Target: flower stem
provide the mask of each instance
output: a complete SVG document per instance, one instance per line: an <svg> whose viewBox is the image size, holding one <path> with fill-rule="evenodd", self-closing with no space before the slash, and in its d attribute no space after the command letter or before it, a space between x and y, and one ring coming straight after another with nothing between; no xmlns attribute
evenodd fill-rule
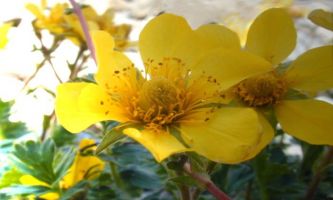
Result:
<svg viewBox="0 0 333 200"><path fill-rule="evenodd" d="M230 197L229 197L222 191L208 178L192 171L189 163L185 163L183 167L184 171L190 176L202 184L213 196L219 200L231 200Z"/></svg>
<svg viewBox="0 0 333 200"><path fill-rule="evenodd" d="M321 162L312 180L309 185L305 199L308 200L313 200L318 187L321 180L323 176L323 173L328 165L330 164L333 158L333 147L331 146L330 146L325 156Z"/></svg>
<svg viewBox="0 0 333 200"><path fill-rule="evenodd" d="M92 40L91 35L90 35L88 26L82 12L80 6L74 1L76 0L69 0L73 7L74 11L78 17L86 40L89 51L90 50L92 57L96 64L96 58L95 51Z"/></svg>

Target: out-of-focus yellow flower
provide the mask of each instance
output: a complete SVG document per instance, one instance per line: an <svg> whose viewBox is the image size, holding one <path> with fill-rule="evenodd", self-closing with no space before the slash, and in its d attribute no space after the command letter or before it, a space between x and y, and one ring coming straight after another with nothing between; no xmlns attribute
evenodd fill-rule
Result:
<svg viewBox="0 0 333 200"><path fill-rule="evenodd" d="M118 50L123 50L129 46L128 38L129 34L131 30L131 26L126 24L115 25L113 22L114 18L114 14L112 9L107 9L102 15L98 15L94 9L91 6L85 5L82 8L82 12L88 25L90 31L95 30L101 30L105 31L109 33L114 37L115 41L115 48ZM86 40L85 39L83 31L78 18L74 13L70 13L72 14L65 15L65 19L68 25L73 28L73 31L76 35L76 41L72 37L74 43L79 44Z"/></svg>
<svg viewBox="0 0 333 200"><path fill-rule="evenodd" d="M123 133L138 141L148 149L159 162L173 154L186 151L194 151L214 161L228 163L235 163L250 159L249 154L258 143L262 135L262 128L259 117L256 112L249 108L227 107L220 107L221 100L219 91L227 88L252 75L262 73L269 69L270 64L265 60L241 51L237 35L225 27L211 24L202 26L196 30L192 30L184 18L170 14L162 14L149 22L140 34L139 47L142 59L146 70L143 76L125 55L113 50L115 46L113 39L108 33L101 31L94 31L92 35L97 56L98 71L95 77L97 84L91 83L68 83L62 84L57 88L56 111L59 122L67 129L72 132L80 132L96 122L107 120L114 120L130 125L123 129ZM224 63L225 58L234 58L233 63ZM253 68L245 68L249 60L254 64ZM177 133L182 137L177 139Z"/></svg>
<svg viewBox="0 0 333 200"><path fill-rule="evenodd" d="M8 40L7 35L9 31L12 26L12 23L5 23L1 25L0 28L0 49L3 49L6 45L8 42Z"/></svg>
<svg viewBox="0 0 333 200"><path fill-rule="evenodd" d="M64 3L59 3L55 4L52 8L48 9L46 0L41 0L41 8L37 5L30 3L26 4L26 7L31 13L35 15L36 19L34 23L35 27L39 29L46 29L50 31L51 33L56 34L63 34L68 31L68 27L66 27L65 21L63 15L64 17L65 10L68 9L68 4Z"/></svg>
<svg viewBox="0 0 333 200"><path fill-rule="evenodd" d="M95 156L85 155L81 155L80 151L85 150L95 150L96 147L92 145L95 144L95 141L91 139L82 139L79 145L80 152L78 152L72 165L69 169L67 174L65 175L60 183L60 188L67 189L73 186L77 183L82 180L91 180L95 178L103 171L104 167L104 162ZM52 187L44 182L39 180L34 177L30 175L24 175L20 178L20 182L25 185L37 186L41 186ZM60 194L56 192L49 192L39 197L47 200L55 200L59 199ZM30 197L34 200L34 195Z"/></svg>
<svg viewBox="0 0 333 200"><path fill-rule="evenodd" d="M102 160L95 156L84 156L80 154L80 151L76 156L76 157L73 164L70 168L68 174L64 177L62 182L61 183L61 187L64 188L69 188L73 186L80 181L85 179L90 180L95 178L103 171L104 167L104 163ZM90 139L82 139L80 143L80 150L85 149L89 146L95 144L95 141ZM95 150L96 146L92 147L87 148L90 150Z"/></svg>
<svg viewBox="0 0 333 200"><path fill-rule="evenodd" d="M311 12L308 17L311 21L317 25L327 29L333 31L333 12L325 11L321 9L316 9Z"/></svg>
<svg viewBox="0 0 333 200"><path fill-rule="evenodd" d="M36 186L42 186L51 187L48 184L42 181L41 181L30 175L24 175L20 178L20 182L25 185ZM50 200L55 200L59 199L59 193L55 192L49 192L39 196L39 197L43 199ZM35 199L34 195L31 195L27 198Z"/></svg>
<svg viewBox="0 0 333 200"><path fill-rule="evenodd" d="M278 66L294 49L296 42L296 31L291 18L285 10L280 8L273 8L264 12L256 18L249 31L245 48L245 51L257 56L264 58L271 66L271 70L264 74L246 79L235 86L232 90L233 96L246 106L254 108L258 113L266 108L273 108L278 121L286 132L300 139L312 144L333 144L333 106L325 102L308 98L295 98L291 97L292 91L296 91L301 94L310 97L310 95L319 91L329 89L333 87L333 45L325 46L312 49L299 56L296 60L292 62L286 71L279 70ZM266 126L265 136L262 139L259 149L268 144L271 140L273 136L273 130L270 126ZM249 62L246 67L251 68L257 64ZM252 153L256 154L257 150Z"/></svg>

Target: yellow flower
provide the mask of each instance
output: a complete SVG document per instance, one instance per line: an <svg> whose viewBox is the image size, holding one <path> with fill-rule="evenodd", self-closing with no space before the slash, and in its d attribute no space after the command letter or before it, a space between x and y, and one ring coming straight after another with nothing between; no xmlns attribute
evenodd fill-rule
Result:
<svg viewBox="0 0 333 200"><path fill-rule="evenodd" d="M265 60L241 51L237 35L225 27L214 25L205 25L193 31L183 18L170 14L162 14L149 22L140 34L139 47L145 70L144 76L139 72L125 55L120 52L113 51L114 43L111 36L105 32L99 31L92 32L97 58L98 69L95 79L97 83L68 83L62 84L57 88L56 111L59 122L68 130L72 132L80 132L96 122L107 120L115 120L128 125L123 129L123 133L136 140L147 148L159 162L173 154L186 151L194 151L214 161L228 163L235 163L250 159L249 153L258 143L262 134L261 118L252 109L246 108L216 106L221 104L220 90L224 90L244 79L253 75L268 71L270 64ZM233 63L223 63L223 60L230 57L236 59ZM246 68L248 59L255 64L253 68ZM178 133L185 142L176 139L175 133ZM186 149L184 142L191 147Z"/></svg>
<svg viewBox="0 0 333 200"><path fill-rule="evenodd" d="M104 168L104 162L95 156L85 156L78 152L74 161L72 165L69 169L67 174L65 175L60 183L60 187L63 189L67 189L73 186L77 183L82 180L90 180L96 178ZM20 178L20 182L25 185L38 186L42 186L51 187L50 185L30 175L24 175ZM95 143L95 141L91 139L82 139L79 145L80 152L84 149L94 150L97 147L88 147ZM48 192L38 197L48 200L55 200L59 199L60 194L57 192Z"/></svg>
<svg viewBox="0 0 333 200"><path fill-rule="evenodd" d="M84 156L80 154L80 151L76 156L74 162L70 168L68 174L64 177L62 182L61 183L61 187L64 188L69 188L73 186L80 181L84 179L90 180L95 178L103 171L104 167L104 162L97 157L95 156ZM82 139L80 143L80 150L84 149L91 145L95 144L95 141L90 139ZM89 150L95 150L96 147L90 147Z"/></svg>
<svg viewBox="0 0 333 200"><path fill-rule="evenodd" d="M131 30L131 26L126 24L116 25L113 22L114 14L111 8L107 10L101 15L98 15L94 9L91 6L85 5L82 8L82 12L88 25L90 31L95 30L103 30L108 32L114 37L115 41L115 47L119 50L123 50L128 47L129 43L128 42L128 37ZM74 13L70 13L72 14L64 15L65 19L68 26L72 27L74 33L79 41L74 41L74 43L79 44L86 40L85 39L83 31L78 18Z"/></svg>
<svg viewBox="0 0 333 200"><path fill-rule="evenodd" d="M6 48L5 47L8 42L8 40L7 35L9 31L13 24L11 23L5 23L1 25L0 28L0 49Z"/></svg>
<svg viewBox="0 0 333 200"><path fill-rule="evenodd" d="M247 38L245 51L261 57L267 60L271 66L271 70L266 73L246 79L233 87L231 94L246 106L251 107L259 113L267 109L272 108L278 121L284 131L300 139L312 144L326 144L333 145L333 106L328 103L310 98L310 94L313 94L319 91L329 89L333 87L333 46L324 46L312 49L306 52L293 61L287 69L283 71L279 65L294 49L296 42L296 31L291 18L284 9L274 8L266 11L259 15L251 26ZM259 150L253 152L254 155L264 146L270 142L274 135L272 127L266 125L266 130L259 146ZM308 98L295 98L296 92ZM251 68L257 64L249 62L246 67Z"/></svg>
<svg viewBox="0 0 333 200"><path fill-rule="evenodd" d="M49 187L51 186L44 182L39 180L33 176L29 175L22 175L24 176L20 177L20 182L25 185L36 186L42 186ZM39 196L40 198L48 200L55 200L59 199L59 193L55 192L49 192ZM34 195L30 195L31 199L35 199Z"/></svg>
<svg viewBox="0 0 333 200"><path fill-rule="evenodd" d="M65 23L64 17L64 13L67 8L68 10L68 4L64 3L60 4L60 3L55 4L50 10L47 10L47 4L46 0L41 0L41 7L31 3L26 4L26 7L31 13L35 15L36 19L35 24L36 28L41 29L46 29L50 31L51 33L56 34L64 34L67 30Z"/></svg>

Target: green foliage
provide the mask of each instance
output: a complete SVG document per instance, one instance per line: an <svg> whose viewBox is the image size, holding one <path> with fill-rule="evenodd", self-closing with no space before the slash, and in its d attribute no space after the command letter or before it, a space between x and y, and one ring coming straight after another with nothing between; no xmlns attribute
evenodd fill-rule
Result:
<svg viewBox="0 0 333 200"><path fill-rule="evenodd" d="M13 104L13 102L4 102L0 100L0 139L14 139L26 134L27 132L25 124L20 122L11 122L9 119L11 107Z"/></svg>

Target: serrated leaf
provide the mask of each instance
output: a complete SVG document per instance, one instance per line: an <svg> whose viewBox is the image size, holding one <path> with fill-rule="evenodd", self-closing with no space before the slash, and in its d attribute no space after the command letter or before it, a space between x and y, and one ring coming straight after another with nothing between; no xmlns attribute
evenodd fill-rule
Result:
<svg viewBox="0 0 333 200"><path fill-rule="evenodd" d="M81 181L74 186L70 188L65 192L62 195L60 199L61 200L65 200L76 199L72 197L74 197L80 193L82 193L86 192L86 187L89 183L86 181Z"/></svg>

